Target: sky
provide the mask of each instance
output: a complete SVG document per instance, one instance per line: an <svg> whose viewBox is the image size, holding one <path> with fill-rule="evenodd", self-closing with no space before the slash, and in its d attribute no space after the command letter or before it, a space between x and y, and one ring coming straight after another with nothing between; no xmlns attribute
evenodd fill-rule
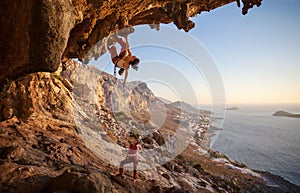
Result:
<svg viewBox="0 0 300 193"><path fill-rule="evenodd" d="M202 13L191 20L195 22L196 27L187 33L177 30L174 24L162 25L160 31L152 30L147 26L137 26L134 33L129 38L132 52L141 59L140 67L137 73L131 69L128 81L139 80L146 82L156 95L175 101L181 100L194 104L207 104L223 101L228 104L293 103L300 103L300 0L263 0L262 6L250 9L248 15L243 15L235 2L208 12ZM102 70L112 73L113 66L110 61L110 56L106 54L97 61L92 61Z"/></svg>
<svg viewBox="0 0 300 193"><path fill-rule="evenodd" d="M221 74L224 84L227 103L300 103L300 5L300 1L296 0L263 0L262 5L249 10L249 13L245 16L241 14L241 9L237 7L235 3L230 4L207 13L201 14L192 20L196 23L196 28L189 32L196 37L206 46L216 63Z"/></svg>

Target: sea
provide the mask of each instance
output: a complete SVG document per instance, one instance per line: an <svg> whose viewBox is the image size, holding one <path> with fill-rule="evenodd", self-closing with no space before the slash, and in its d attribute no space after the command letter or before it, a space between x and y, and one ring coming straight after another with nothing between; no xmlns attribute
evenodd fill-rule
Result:
<svg viewBox="0 0 300 193"><path fill-rule="evenodd" d="M272 116L273 113L277 111L282 110L292 113L300 114L300 104L296 105L270 104L266 105L238 105L239 110L226 110L224 120L218 119L218 121L223 121L223 130L219 131L215 137L213 144L211 144L212 149L216 150L239 162L246 164L248 168L264 171L280 176L294 184L300 186L300 118L293 118Z"/></svg>

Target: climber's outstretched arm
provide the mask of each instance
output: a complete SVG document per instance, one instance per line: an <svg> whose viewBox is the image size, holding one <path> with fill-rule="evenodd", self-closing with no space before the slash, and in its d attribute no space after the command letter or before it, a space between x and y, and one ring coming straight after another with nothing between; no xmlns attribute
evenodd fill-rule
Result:
<svg viewBox="0 0 300 193"><path fill-rule="evenodd" d="M128 76L128 74L129 68L128 68L126 69L125 70L125 76L123 84L124 87Z"/></svg>

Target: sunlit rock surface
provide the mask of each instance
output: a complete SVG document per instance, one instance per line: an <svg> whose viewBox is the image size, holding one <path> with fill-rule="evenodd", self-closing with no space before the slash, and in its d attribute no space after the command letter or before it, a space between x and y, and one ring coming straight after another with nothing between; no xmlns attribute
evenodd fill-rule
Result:
<svg viewBox="0 0 300 193"><path fill-rule="evenodd" d="M194 23L189 18L204 11L209 11L216 8L235 1L231 0L194 1L190 0L184 2L179 0L173 1L162 1L148 0L144 1L130 0L114 0L110 1L94 0L24 0L16 1L10 0L0 1L0 33L1 37L0 42L0 48L1 52L0 61L0 85L7 79L15 78L32 72L45 71L52 72L56 70L60 64L62 58L77 58L83 60L87 52L101 39L107 36L118 29L143 24L152 24L153 28L158 26L156 24L173 22L178 28L187 31L194 27ZM261 0L242 0L243 4L243 14L254 5L260 5Z"/></svg>
<svg viewBox="0 0 300 193"><path fill-rule="evenodd" d="M216 152L210 151L204 155L202 145L209 122L207 117L199 117L200 122L194 127L187 123L185 129L201 127L194 134L188 147L173 160L155 168L139 172L139 180L133 182L131 171L125 171L125 178L115 176L118 168L105 161L105 153L101 158L82 137L85 128L91 128L99 133L105 141L112 141L125 148L128 131L124 126L149 122L150 117L147 110L153 101L157 100L145 84L139 82L128 85L128 95L121 91L120 81L109 75L87 66L83 66L68 59L77 58L82 61L88 52L98 41L119 29L142 24L151 24L152 28L158 29L160 23L174 23L179 29L190 30L194 25L189 18L203 11L208 11L235 1L231 0L191 1L142 1L128 0L124 1L74 0L24 0L16 1L0 1L1 51L0 65L0 192L13 193L41 192L45 193L64 192L92 193L107 192L293 192L300 192L299 188L278 177L259 172L254 172ZM181 110L170 105L166 108L168 113L163 128L143 137L143 149L153 149L165 144L176 128ZM115 106L115 99L131 104L131 112L140 111L133 116L139 121L135 123L126 116L122 103ZM243 0L242 14L246 14L249 8L260 5L261 0ZM184 113L183 120L194 120L188 113ZM76 69L81 72L76 74ZM89 80L97 80L90 83Z"/></svg>
<svg viewBox="0 0 300 193"><path fill-rule="evenodd" d="M273 176L267 173L255 172L217 152L209 151L207 155L200 152L203 124L209 124L209 122L199 122L202 128L197 131L189 146L173 160L149 170L140 170L139 179L134 182L132 176L132 171L125 171L125 178L116 176L118 167L105 161L106 155L98 156L96 151L88 147L88 143L81 137L85 125L98 130L102 136L107 136L103 140L115 142L121 146L125 146L125 137L128 133L127 129L122 129L120 117L116 118L108 102L109 97L104 85L108 80L118 82L122 84L121 80L116 80L113 76L104 73L93 67L84 66L72 61L68 61L68 67L71 71L65 70L54 73L38 73L27 75L15 81L10 82L1 93L1 101L2 115L0 125L0 171L0 192L22 193L39 192L124 192L236 192L299 192L299 188L278 177ZM164 133L169 132L172 136L172 129L176 128L179 109L170 105L167 111L171 114L167 118L162 129L148 136L143 136L142 145L144 149L156 148L164 144L168 139ZM138 102L133 109L147 108L149 100L156 100L152 93L143 83L136 93L127 98L119 93L115 93L127 102L131 102L131 98L138 98ZM91 81L95 77L99 82L95 84L78 84L74 75L78 69L82 76L76 76L77 80L88 76ZM95 116L91 122L86 118L80 123L76 122L79 106L85 118ZM183 119L193 120L186 112ZM141 116L139 120L146 120L148 116ZM95 88L93 95L88 94ZM201 117L200 121L209 120ZM92 95L96 98L88 98ZM137 84L133 83L129 87ZM120 92L117 87L116 92ZM20 112L28 112L24 114Z"/></svg>

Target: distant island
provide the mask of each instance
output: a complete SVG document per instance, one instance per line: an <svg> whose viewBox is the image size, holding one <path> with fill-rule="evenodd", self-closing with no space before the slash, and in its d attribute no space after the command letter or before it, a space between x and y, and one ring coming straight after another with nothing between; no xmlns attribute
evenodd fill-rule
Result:
<svg viewBox="0 0 300 193"><path fill-rule="evenodd" d="M229 108L225 108L225 110L239 110L239 108L237 107L231 107Z"/></svg>
<svg viewBox="0 0 300 193"><path fill-rule="evenodd" d="M275 116L281 116L295 118L300 118L300 114L295 114L284 111L277 111L272 115Z"/></svg>

